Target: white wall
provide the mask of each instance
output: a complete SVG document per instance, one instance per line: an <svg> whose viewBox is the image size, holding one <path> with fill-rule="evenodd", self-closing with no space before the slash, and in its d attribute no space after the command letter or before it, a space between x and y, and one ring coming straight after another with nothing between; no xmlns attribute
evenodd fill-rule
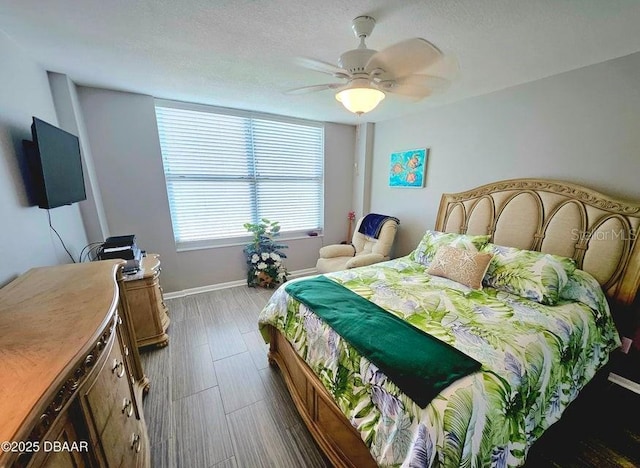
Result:
<svg viewBox="0 0 640 468"><path fill-rule="evenodd" d="M72 262L49 227L46 210L29 206L25 183L20 167L24 158L22 139L31 139L30 127L33 115L55 125L57 121L46 72L26 55L22 49L0 32L0 221L0 286L32 267ZM87 241L77 204L50 210L53 225L59 232L73 256L77 259Z"/></svg>
<svg viewBox="0 0 640 468"><path fill-rule="evenodd" d="M76 84L66 75L52 72L48 72L48 78L60 128L79 136L82 155L83 169L87 199L79 205L88 240L93 243L101 242L109 236L109 232L104 211L91 150L84 121L78 100Z"/></svg>
<svg viewBox="0 0 640 468"><path fill-rule="evenodd" d="M353 198L353 207L355 214L356 223L359 218L371 212L370 208L371 198L371 194L370 190L373 161L373 147L375 124L371 123L363 123L358 126L356 132L356 146L354 166L354 184L352 196Z"/></svg>
<svg viewBox="0 0 640 468"><path fill-rule="evenodd" d="M325 231L322 245L329 245L352 239L346 239L348 226L348 213L354 209L353 199L354 169L354 159L356 155L356 126L326 123L325 128L325 195L324 199L325 217ZM304 268L314 267L318 257L318 250L310 250L304 264Z"/></svg>
<svg viewBox="0 0 640 468"><path fill-rule="evenodd" d="M396 215L401 220L395 255L404 255L414 249L425 230L433 228L441 193L461 191L497 180L522 177L554 178L582 184L602 192L623 198L640 200L640 52L629 56L580 69L439 108L418 115L376 124L374 146L374 162L371 189L371 211ZM426 187L422 189L388 188L389 153L422 147L430 148L427 167Z"/></svg>
<svg viewBox="0 0 640 468"><path fill-rule="evenodd" d="M163 266L162 281L165 291L176 291L246 279L246 267L242 246L224 247L180 252L176 252L164 179L153 98L148 96L102 89L78 86L78 95L87 130L106 217L111 235L136 234L139 245L142 249L160 254ZM287 241L287 268L291 271L314 267L321 244L341 241L345 236L348 212L351 208L353 154L355 146L355 129L351 126L327 124L325 131L325 236Z"/></svg>

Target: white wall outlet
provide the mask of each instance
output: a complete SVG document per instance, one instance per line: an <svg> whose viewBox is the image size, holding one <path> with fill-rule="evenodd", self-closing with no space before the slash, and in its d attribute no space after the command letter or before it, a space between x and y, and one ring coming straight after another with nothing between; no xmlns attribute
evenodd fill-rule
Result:
<svg viewBox="0 0 640 468"><path fill-rule="evenodd" d="M622 342L621 349L622 353L627 354L628 354L629 351L632 344L633 340L627 337L622 337Z"/></svg>

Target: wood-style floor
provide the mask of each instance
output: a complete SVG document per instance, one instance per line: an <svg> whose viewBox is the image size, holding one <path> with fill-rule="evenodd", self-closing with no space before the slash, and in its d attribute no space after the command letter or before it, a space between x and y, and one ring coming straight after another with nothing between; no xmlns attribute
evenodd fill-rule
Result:
<svg viewBox="0 0 640 468"><path fill-rule="evenodd" d="M172 322L169 328L170 342L167 348L142 350L141 355L146 374L151 379L151 389L143 404L151 442L153 467L218 468L236 467L247 468L261 467L278 468L324 467L328 466L295 410L278 371L267 364L267 348L257 330L257 316L273 291L258 288L236 287L167 301ZM563 420L552 427L532 448L526 467L640 467L640 396L613 385L596 385L571 407Z"/></svg>
<svg viewBox="0 0 640 468"><path fill-rule="evenodd" d="M561 420L550 427L533 446L529 453L526 468L546 467L573 468L583 467L600 468L618 467L633 468L640 467L640 395L607 381L605 377L593 382L584 389L579 396L567 409Z"/></svg>
<svg viewBox="0 0 640 468"><path fill-rule="evenodd" d="M143 404L152 448L152 467L159 468L296 467L327 467L324 460L297 413L277 370L267 365L267 348L257 330L257 317L273 291L257 288L238 287L165 301L170 311L169 344L166 348L142 350L141 357L145 371L151 382L150 390Z"/></svg>

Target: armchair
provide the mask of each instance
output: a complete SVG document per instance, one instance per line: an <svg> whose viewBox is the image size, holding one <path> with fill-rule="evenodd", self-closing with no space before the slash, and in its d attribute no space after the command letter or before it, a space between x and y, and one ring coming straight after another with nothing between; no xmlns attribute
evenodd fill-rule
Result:
<svg viewBox="0 0 640 468"><path fill-rule="evenodd" d="M358 220L350 245L342 244L329 245L321 248L316 266L318 273L325 273L369 265L390 259L389 255L394 241L399 222L397 218L375 214L370 214Z"/></svg>

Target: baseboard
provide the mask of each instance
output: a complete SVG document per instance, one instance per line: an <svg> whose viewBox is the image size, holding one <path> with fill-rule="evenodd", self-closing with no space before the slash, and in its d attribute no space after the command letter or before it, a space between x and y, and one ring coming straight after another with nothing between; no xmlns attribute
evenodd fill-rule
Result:
<svg viewBox="0 0 640 468"><path fill-rule="evenodd" d="M289 275L289 279L292 279L307 276L313 275L317 274L317 271L315 267L311 268L309 268L295 271L290 273Z"/></svg>
<svg viewBox="0 0 640 468"><path fill-rule="evenodd" d="M608 380L636 393L640 395L640 383L632 381L612 372L609 375Z"/></svg>
<svg viewBox="0 0 640 468"><path fill-rule="evenodd" d="M218 290L219 290L246 285L246 280L236 280L228 282L215 284L193 288L191 288L179 291L164 293L164 299L171 299ZM292 279L312 275L317 273L316 268L310 268L306 269L298 270L289 273L289 279Z"/></svg>

